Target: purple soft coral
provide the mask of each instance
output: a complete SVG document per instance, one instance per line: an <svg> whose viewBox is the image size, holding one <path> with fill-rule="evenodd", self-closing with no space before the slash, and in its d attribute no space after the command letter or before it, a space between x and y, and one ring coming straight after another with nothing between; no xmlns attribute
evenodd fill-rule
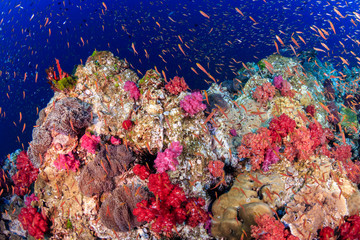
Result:
<svg viewBox="0 0 360 240"><path fill-rule="evenodd" d="M124 85L124 90L130 93L130 97L134 99L135 101L139 99L140 95L140 92L138 88L135 83L131 81L127 81Z"/></svg>
<svg viewBox="0 0 360 240"><path fill-rule="evenodd" d="M156 159L155 160L155 168L156 166L158 173L162 173L170 169L172 171L176 170L176 166L179 164L177 158L181 153L183 149L179 142L172 142L169 147L163 152L159 152Z"/></svg>
<svg viewBox="0 0 360 240"><path fill-rule="evenodd" d="M282 85L283 81L284 81L282 76L280 74L279 76L275 76L273 82L274 86L278 89L281 89L282 87Z"/></svg>
<svg viewBox="0 0 360 240"><path fill-rule="evenodd" d="M268 148L266 152L265 159L262 165L262 168L265 172L269 170L269 166L276 163L280 160L278 156L279 156L279 147L274 147L274 149Z"/></svg>
<svg viewBox="0 0 360 240"><path fill-rule="evenodd" d="M194 92L190 95L186 95L184 99L180 101L180 106L188 115L193 116L199 112L205 110L206 106L206 105L202 103L203 98L200 92Z"/></svg>

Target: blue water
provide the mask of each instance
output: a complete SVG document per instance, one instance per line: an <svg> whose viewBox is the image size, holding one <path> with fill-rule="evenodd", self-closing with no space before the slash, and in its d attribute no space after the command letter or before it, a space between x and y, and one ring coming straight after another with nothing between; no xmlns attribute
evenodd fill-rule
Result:
<svg viewBox="0 0 360 240"><path fill-rule="evenodd" d="M95 49L112 51L115 55L130 62L135 70L144 74L147 70L156 66L158 70L164 70L168 78L178 75L183 76L191 89L206 89L209 85L203 80L212 81L204 74L196 75L190 68L196 68L196 63L200 63L219 81L234 78L236 70L242 67L241 62L257 62L262 58L276 52L274 44L275 35L281 37L287 47L279 46L285 56L294 56L289 44L295 45L291 39L292 34L301 47L296 49L297 53L314 47L324 49L321 42L330 48L329 55L322 53L318 56L324 61L331 61L340 71L343 64L338 56L342 56L353 66L357 65L355 55L359 54L357 39L359 28L352 23L351 18L357 26L359 23L353 13L359 9L360 1L320 1L238 0L213 1L195 0L142 1L134 0L104 0L107 10L100 0L78 0L56 1L43 0L31 1L2 1L0 3L0 70L2 74L0 78L0 106L2 110L0 120L0 159L18 148L27 147L31 137L31 132L37 118L36 112L46 106L53 93L46 81L45 69L55 64L55 58L59 59L64 71L71 73L76 64L85 63L86 59ZM329 36L324 39L311 29L314 25L328 32ZM336 36L328 24L330 19L336 30ZM132 42L140 55L135 55L131 47ZM298 33L306 40L306 45L299 40ZM334 11L334 6L345 17L344 19ZM184 49L186 57L179 51L178 44ZM234 8L240 9L246 17L242 17ZM210 18L201 15L200 10L206 13ZM150 56L149 60L145 56L145 48ZM35 84L35 73L38 72L38 80ZM248 17L252 16L257 25ZM188 47L181 43L179 36ZM24 122L27 126L22 133ZM22 122L18 122L22 112ZM159 56L161 54L166 63ZM25 72L27 77L24 82Z"/></svg>

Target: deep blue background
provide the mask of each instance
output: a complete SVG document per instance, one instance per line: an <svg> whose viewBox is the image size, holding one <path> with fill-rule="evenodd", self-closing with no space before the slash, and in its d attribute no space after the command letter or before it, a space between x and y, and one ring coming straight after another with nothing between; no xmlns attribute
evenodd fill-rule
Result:
<svg viewBox="0 0 360 240"><path fill-rule="evenodd" d="M292 35L301 46L300 50L296 48L297 52L315 47L323 49L321 42L326 44L331 50L328 57L325 53L319 56L325 61L331 61L341 69L342 64L337 56L342 56L355 66L356 58L350 51L359 54L357 41L358 27L351 23L352 18L358 26L359 23L353 13L359 9L359 1L319 1L239 0L174 0L162 1L116 0L105 0L107 11L101 1L91 0L77 0L55 1L44 0L28 1L7 1L0 1L0 72L0 105L1 109L0 126L0 158L20 147L22 142L26 148L31 138L32 127L37 119L36 112L45 106L53 94L45 78L45 69L54 64L57 57L64 71L71 73L74 66L87 58L95 49L111 51L120 58L126 58L134 68L142 73L155 66L159 71L164 70L168 78L178 75L183 76L192 89L204 89L208 87L204 80L212 81L196 67L196 63L201 63L217 80L233 79L235 70L242 67L241 62L255 62L276 51L274 46L275 34L282 38L286 46L282 48L285 55L294 56L289 46L296 46L291 40ZM325 41L318 33L311 30L309 26L321 28L330 33ZM336 35L332 32L328 20L332 22L336 29ZM139 55L135 55L130 46L133 42ZM334 10L335 6L346 18L341 18ZM306 40L306 46L298 39L298 33ZM185 50L186 57L179 51L178 44ZM234 8L239 8L246 17L242 17ZM200 14L200 10L209 15L209 19ZM146 60L144 49L149 53L150 58ZM19 112L24 118L19 124ZM38 72L38 80L35 84L35 73ZM340 45L339 40L345 45L346 50ZM22 134L23 123L27 128ZM197 69L198 76L190 68ZM255 18L256 25L249 17ZM49 23L44 26L47 17ZM86 42L83 46L81 38ZM161 55L167 63L158 56ZM181 43L179 36L185 43ZM25 72L27 77L24 83Z"/></svg>

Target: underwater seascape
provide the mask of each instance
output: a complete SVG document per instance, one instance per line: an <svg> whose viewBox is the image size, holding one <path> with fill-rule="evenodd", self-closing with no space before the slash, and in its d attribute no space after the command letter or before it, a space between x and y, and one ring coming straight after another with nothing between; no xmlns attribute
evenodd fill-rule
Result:
<svg viewBox="0 0 360 240"><path fill-rule="evenodd" d="M293 1L275 0L102 0L27 1L1 0L0 8L0 150L0 239L219 239L240 240L245 239L280 240L288 239L353 240L360 239L360 138L359 134L360 94L358 83L360 79L360 1L310 0Z"/></svg>

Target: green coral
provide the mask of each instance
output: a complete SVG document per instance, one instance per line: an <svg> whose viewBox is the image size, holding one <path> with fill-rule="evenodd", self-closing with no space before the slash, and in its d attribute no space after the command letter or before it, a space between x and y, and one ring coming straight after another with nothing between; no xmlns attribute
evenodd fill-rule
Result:
<svg viewBox="0 0 360 240"><path fill-rule="evenodd" d="M259 68L261 71L265 69L266 67L265 63L264 62L260 60L257 64Z"/></svg>
<svg viewBox="0 0 360 240"><path fill-rule="evenodd" d="M67 76L69 77L65 77L57 81L52 81L54 87L60 91L65 91L72 90L75 86L77 82L77 78L72 76Z"/></svg>
<svg viewBox="0 0 360 240"><path fill-rule="evenodd" d="M72 229L73 227L71 222L70 219L68 219L66 225L66 229Z"/></svg>
<svg viewBox="0 0 360 240"><path fill-rule="evenodd" d="M98 53L95 49L91 56L92 57L96 56L97 52Z"/></svg>

